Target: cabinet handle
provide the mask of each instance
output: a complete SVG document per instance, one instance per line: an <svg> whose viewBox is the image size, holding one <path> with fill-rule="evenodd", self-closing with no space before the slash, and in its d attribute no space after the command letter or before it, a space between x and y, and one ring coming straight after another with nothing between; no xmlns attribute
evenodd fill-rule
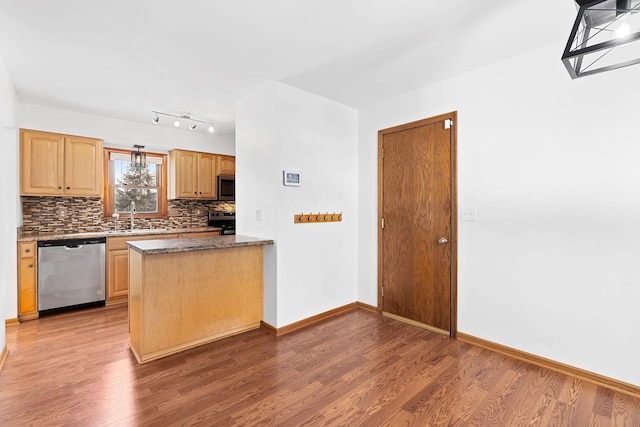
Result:
<svg viewBox="0 0 640 427"><path fill-rule="evenodd" d="M58 189L62 189L62 187L60 186L58 186Z"/></svg>
<svg viewBox="0 0 640 427"><path fill-rule="evenodd" d="M31 268L35 265L32 264L29 264L28 267Z"/></svg>
<svg viewBox="0 0 640 427"><path fill-rule="evenodd" d="M69 190L71 188L68 186L65 188Z"/></svg>
<svg viewBox="0 0 640 427"><path fill-rule="evenodd" d="M26 254L27 253L30 253L31 252L30 248L29 248L25 249Z"/></svg>

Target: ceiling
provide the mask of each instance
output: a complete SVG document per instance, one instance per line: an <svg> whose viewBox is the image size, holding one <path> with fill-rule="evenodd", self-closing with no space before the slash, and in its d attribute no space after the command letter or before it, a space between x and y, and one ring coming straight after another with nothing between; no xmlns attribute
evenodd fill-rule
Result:
<svg viewBox="0 0 640 427"><path fill-rule="evenodd" d="M360 108L407 91L567 37L576 11L573 1L540 0L185 0L176 3L163 0L115 0L103 1L69 0L46 1L0 0L0 52L16 89L19 100L23 102L150 124L152 109L174 114L189 112L195 118L216 123L216 134L233 136L235 104L271 82L279 81L356 108Z"/></svg>

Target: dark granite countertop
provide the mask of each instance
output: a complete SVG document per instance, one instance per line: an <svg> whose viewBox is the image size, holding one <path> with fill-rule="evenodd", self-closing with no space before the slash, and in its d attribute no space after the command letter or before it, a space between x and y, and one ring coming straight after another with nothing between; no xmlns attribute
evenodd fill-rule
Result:
<svg viewBox="0 0 640 427"><path fill-rule="evenodd" d="M274 244L274 240L238 235L227 235L223 236L204 238L178 239L159 239L139 241L127 242L129 248L145 255L150 255L168 253L196 251L241 247L250 246L257 246Z"/></svg>
<svg viewBox="0 0 640 427"><path fill-rule="evenodd" d="M133 236L163 234L190 233L203 232L214 232L222 229L216 227L206 226L204 227L176 228L162 228L150 229L140 228L132 230L104 231L73 233L59 232L61 233L36 233L26 232L18 234L18 242L41 241L90 238Z"/></svg>

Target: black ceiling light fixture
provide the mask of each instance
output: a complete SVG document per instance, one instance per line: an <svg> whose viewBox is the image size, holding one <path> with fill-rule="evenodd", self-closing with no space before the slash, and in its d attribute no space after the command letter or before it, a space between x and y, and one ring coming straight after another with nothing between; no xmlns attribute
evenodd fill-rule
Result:
<svg viewBox="0 0 640 427"><path fill-rule="evenodd" d="M131 157L130 164L131 162L131 167L136 168L146 168L147 163L146 158L146 153L139 151L145 146L139 145L133 145L138 151L131 151Z"/></svg>
<svg viewBox="0 0 640 427"><path fill-rule="evenodd" d="M576 0L579 10L568 41L562 57L562 61L573 79L640 63L640 4L640 0Z"/></svg>

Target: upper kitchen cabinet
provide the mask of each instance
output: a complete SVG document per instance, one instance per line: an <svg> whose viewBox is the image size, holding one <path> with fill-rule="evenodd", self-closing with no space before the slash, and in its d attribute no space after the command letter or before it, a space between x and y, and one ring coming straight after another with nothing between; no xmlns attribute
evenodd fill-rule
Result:
<svg viewBox="0 0 640 427"><path fill-rule="evenodd" d="M169 157L170 168L169 175L169 198L174 199L187 198L192 199L194 198L215 200L217 196L216 177L217 179L217 155L215 154L189 151L185 150L171 150Z"/></svg>
<svg viewBox="0 0 640 427"><path fill-rule="evenodd" d="M21 160L20 164L21 176L21 195L42 196L78 196L101 197L103 180L102 165L102 151L103 141L98 139L52 133L27 130L21 130Z"/></svg>
<svg viewBox="0 0 640 427"><path fill-rule="evenodd" d="M235 156L218 155L217 170L217 174L224 175L235 175Z"/></svg>

